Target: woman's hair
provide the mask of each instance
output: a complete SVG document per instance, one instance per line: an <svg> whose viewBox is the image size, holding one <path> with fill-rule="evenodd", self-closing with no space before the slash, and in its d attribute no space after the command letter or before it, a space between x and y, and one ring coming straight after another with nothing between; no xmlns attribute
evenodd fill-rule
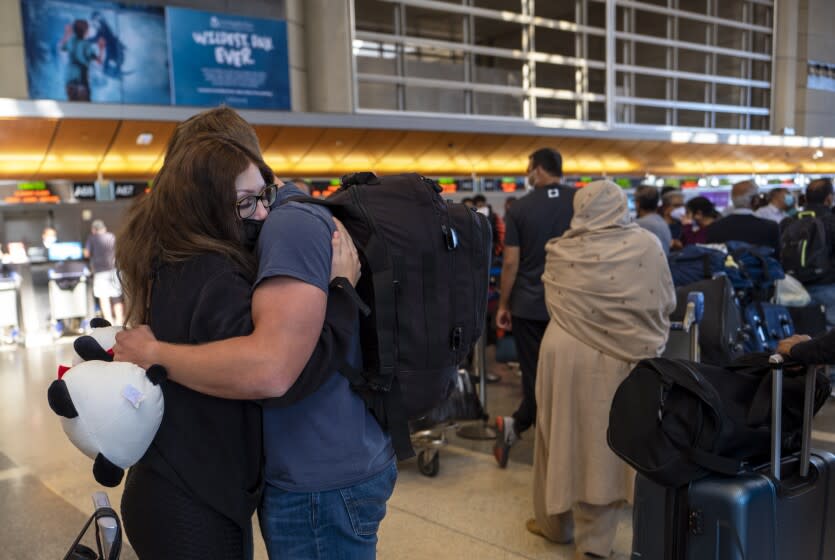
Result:
<svg viewBox="0 0 835 560"><path fill-rule="evenodd" d="M686 207L689 212L694 215L699 211L704 217L717 218L719 214L714 205L708 198L699 196L691 199L686 203Z"/></svg>
<svg viewBox="0 0 835 560"><path fill-rule="evenodd" d="M204 133L188 138L178 144L176 149L166 155L165 163L154 180L151 192L137 201L130 209L116 245L116 262L126 298L126 324L147 323L152 283L157 267L167 263L180 262L201 254L218 254L226 257L241 269L246 276L253 277L255 270L254 256L245 251L241 243L240 222L235 207L236 199L235 180L252 163L258 167L266 183L272 183L273 173L258 155L229 135Z"/></svg>
<svg viewBox="0 0 835 560"><path fill-rule="evenodd" d="M261 150L257 135L253 127L234 110L226 106L221 106L198 113L177 125L169 140L166 152L166 157L179 148L182 143L199 134L212 133L225 134L234 139L255 154L261 157Z"/></svg>

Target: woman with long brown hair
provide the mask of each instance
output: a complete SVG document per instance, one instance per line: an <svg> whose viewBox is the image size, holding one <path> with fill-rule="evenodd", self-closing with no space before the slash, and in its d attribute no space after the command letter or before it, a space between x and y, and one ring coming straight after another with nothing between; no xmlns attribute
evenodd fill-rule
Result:
<svg viewBox="0 0 835 560"><path fill-rule="evenodd" d="M229 135L204 133L187 136L172 144L150 193L131 208L117 248L117 260L126 296L128 325L148 324L160 340L180 344L197 344L249 334L252 330L251 293L256 264L252 250L260 221L264 220L277 194L271 170L248 144ZM224 399L208 396L169 380L161 384L165 398L165 412L161 426L148 452L128 473L121 507L127 536L141 559L235 559L252 557L251 518L259 501L262 484L262 422L260 405L253 401ZM307 367L330 372L330 356L334 345L331 337L323 351L317 344L318 360L311 360ZM359 264L337 258L345 254L334 247L334 273L350 277ZM231 377L245 374L240 371L229 371ZM333 319L329 302L328 319ZM346 313L348 323L354 316Z"/></svg>

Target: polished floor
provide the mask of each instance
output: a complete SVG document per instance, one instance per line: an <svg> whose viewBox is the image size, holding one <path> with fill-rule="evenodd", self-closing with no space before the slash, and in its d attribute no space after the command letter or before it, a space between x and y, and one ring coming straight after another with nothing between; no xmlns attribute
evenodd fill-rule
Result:
<svg viewBox="0 0 835 560"><path fill-rule="evenodd" d="M450 445L441 451L440 470L434 479L421 475L414 460L400 464L400 477L380 532L379 559L464 559L571 559L573 547L554 545L525 531L524 522L532 513L531 479L532 433L515 446L508 470L498 470L491 456L491 442L460 439L451 432ZM90 461L69 444L46 402L46 390L57 371L57 365L70 359L70 347L65 342L41 348L0 347L0 560L60 560L92 509L91 494L100 489L92 478ZM491 415L512 413L522 392L514 370L491 362L488 349L489 370L499 375L501 381L488 385L488 411ZM835 406L829 403L816 419L815 446L835 450ZM624 511L616 542L616 559L627 560L631 536L630 511ZM119 488L108 491L112 503L117 506L122 492ZM258 534L256 559L266 559ZM129 546L122 552L123 559L136 559Z"/></svg>

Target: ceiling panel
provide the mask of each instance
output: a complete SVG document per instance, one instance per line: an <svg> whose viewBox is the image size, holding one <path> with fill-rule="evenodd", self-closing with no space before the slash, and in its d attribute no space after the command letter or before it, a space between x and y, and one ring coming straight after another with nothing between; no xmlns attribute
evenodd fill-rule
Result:
<svg viewBox="0 0 835 560"><path fill-rule="evenodd" d="M296 174L304 175L324 169L331 170L331 175L340 175L349 171L350 167L345 165L345 158L353 152L366 133L362 130L338 128L325 129L305 156L295 164L294 169Z"/></svg>
<svg viewBox="0 0 835 560"><path fill-rule="evenodd" d="M437 133L420 131L409 131L394 144L391 150L378 160L376 167L381 173L395 173L407 170L420 170L418 163L421 157L431 148Z"/></svg>
<svg viewBox="0 0 835 560"><path fill-rule="evenodd" d="M38 171L58 123L58 119L41 119L29 118L13 119L0 119L0 178L29 178Z"/></svg>
<svg viewBox="0 0 835 560"><path fill-rule="evenodd" d="M343 160L343 166L350 170L363 170L378 171L377 165L393 147L398 144L406 135L407 131L389 130L367 130L362 139Z"/></svg>
<svg viewBox="0 0 835 560"><path fill-rule="evenodd" d="M266 125L255 125L254 128L259 141L259 143L262 153L264 153L268 147L272 144L278 133L282 127Z"/></svg>
<svg viewBox="0 0 835 560"><path fill-rule="evenodd" d="M265 160L274 170L277 175L282 177L292 175L297 173L296 167L300 160L308 154L315 143L323 135L324 129L318 128L288 127L282 127L277 133L273 141L264 151Z"/></svg>
<svg viewBox="0 0 835 560"><path fill-rule="evenodd" d="M70 119L64 119L59 122L51 144L38 173L40 177L74 177L80 175L86 175L95 176L100 162L113 140L120 121L112 120Z"/></svg>
<svg viewBox="0 0 835 560"><path fill-rule="evenodd" d="M489 156L501 147L507 139L506 135L488 134L473 134L469 142L456 151L455 162L462 166L468 166L472 168L474 172L479 173L483 170L489 169Z"/></svg>
<svg viewBox="0 0 835 560"><path fill-rule="evenodd" d="M440 132L435 134L432 144L419 158L418 165L432 174L452 174L469 175L474 172L473 167L467 163L460 160L457 156L462 148L469 144L474 135L465 133Z"/></svg>
<svg viewBox="0 0 835 560"><path fill-rule="evenodd" d="M822 158L812 159L815 149L808 147L673 143L656 140L637 141L597 137L528 136L508 134L494 134L266 125L257 125L255 129L267 160L281 177L335 177L352 171L371 170L380 173L414 171L432 175L524 175L529 154L542 146L553 146L563 154L565 173L584 175L609 174L674 174L678 175L780 173L794 172L835 173L835 160L829 147ZM109 178L150 178L159 167L166 144L175 126L174 122L68 119L0 118L0 178L19 179L95 178L98 172ZM138 146L135 139L142 132L150 132L154 138L150 145Z"/></svg>
<svg viewBox="0 0 835 560"><path fill-rule="evenodd" d="M138 121L122 121L109 149L101 161L99 169L103 174L121 177L138 175L142 176L151 173L156 163L164 153L169 139L176 125L170 122ZM140 134L150 134L152 139L148 145L141 145L136 142Z"/></svg>

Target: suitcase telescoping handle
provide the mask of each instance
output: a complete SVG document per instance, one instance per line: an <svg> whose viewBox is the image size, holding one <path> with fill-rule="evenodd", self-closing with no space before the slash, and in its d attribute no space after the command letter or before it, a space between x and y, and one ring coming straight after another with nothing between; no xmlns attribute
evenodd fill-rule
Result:
<svg viewBox="0 0 835 560"><path fill-rule="evenodd" d="M690 340L690 347L689 356L691 361L700 363L699 325L704 315L704 294L701 292L689 292L684 316L681 322L675 321L671 322L670 326L670 330L675 331L681 331L689 334Z"/></svg>
<svg viewBox="0 0 835 560"><path fill-rule="evenodd" d="M783 366L784 360L781 354L775 354L770 357L769 361L772 367L772 405L771 456L771 473L773 478L779 481L781 477L782 418L783 384ZM800 461L800 475L805 478L809 473L811 457L811 438L815 388L817 366L808 366L805 376L805 386L803 408L803 420L802 443Z"/></svg>

